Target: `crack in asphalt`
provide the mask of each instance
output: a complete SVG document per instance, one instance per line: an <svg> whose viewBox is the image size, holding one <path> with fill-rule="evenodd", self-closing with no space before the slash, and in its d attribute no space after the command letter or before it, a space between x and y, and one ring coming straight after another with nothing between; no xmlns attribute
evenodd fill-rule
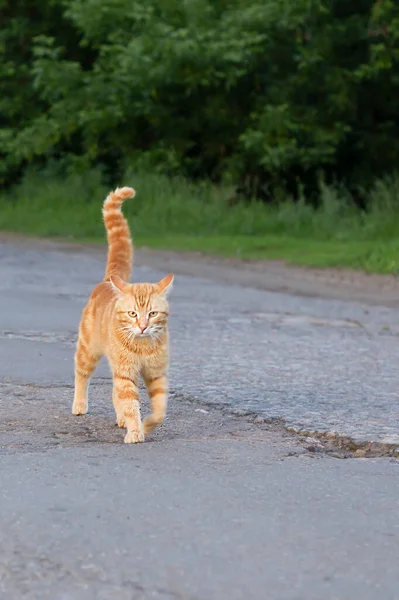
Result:
<svg viewBox="0 0 399 600"><path fill-rule="evenodd" d="M222 420L232 419L237 423L233 432L227 428L225 432L218 430L216 438L220 441L227 440L241 442L269 443L268 438L253 437L253 431L267 427L280 434L288 435L305 450L314 455L327 455L339 458L369 458L382 457L399 458L399 444L392 444L368 441L358 442L349 437L329 432L306 431L305 429L288 427L283 418L263 418L250 411L238 415L229 406L202 401L171 389L170 396L184 411L190 406L198 406L194 413L213 414L218 413ZM35 436L44 433L50 440L49 447L57 446L69 436L71 440L76 437L80 444L99 441L99 424L83 417L78 419L66 413L64 429L59 429L61 415L55 410L53 415L48 414L46 420L37 422L29 416L25 423L18 418L10 419L5 415L0 431L9 433L26 430ZM19 383L6 383L0 382L0 398L2 389L11 391L19 405L27 399L30 407L43 401L43 397L31 393L50 391L54 389L68 391L68 397L72 396L73 385L63 385L53 384L47 385ZM93 417L100 410L100 417L107 417L107 430L111 438L100 436L102 443L111 443L115 441L114 432L108 428L112 413L112 404L105 408L98 407L98 401L92 399L90 413ZM92 382L91 386L104 391L106 395L111 397L112 377L102 377ZM37 450L37 441L17 439L10 446L30 451ZM178 436L180 440L194 442L205 441L203 429L188 436L181 432ZM209 440L215 440L215 432L209 427L207 433ZM289 450L285 457L301 454L303 450L295 451ZM248 432L248 423L255 426ZM11 444L1 446L3 451Z"/></svg>

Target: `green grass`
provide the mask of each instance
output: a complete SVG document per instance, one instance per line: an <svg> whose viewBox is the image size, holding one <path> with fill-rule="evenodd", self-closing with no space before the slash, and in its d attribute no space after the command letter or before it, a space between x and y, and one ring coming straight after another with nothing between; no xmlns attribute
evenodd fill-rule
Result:
<svg viewBox="0 0 399 600"><path fill-rule="evenodd" d="M265 236L189 236L185 235L137 238L137 246L182 251L199 251L207 254L225 257L234 257L244 259L282 259L288 264L316 267L341 267L379 273L399 273L399 242L384 243L376 245L371 242L359 241L338 242L334 240L321 241L266 234Z"/></svg>
<svg viewBox="0 0 399 600"><path fill-rule="evenodd" d="M274 207L257 202L229 206L227 201L233 191L227 187L215 187L208 183L194 184L179 178L169 179L161 175L129 172L122 183L136 187L137 196L125 204L125 212L131 225L136 245L184 251L199 251L210 254L247 259L284 259L287 263L323 267L345 267L383 273L399 273L399 177L377 182L369 197L369 209L366 213L355 209L346 194L335 189L321 186L321 206L316 211L302 201L295 203L289 200ZM74 240L105 241L101 213L101 203L108 191L99 172L94 170L84 175L73 175L62 179L51 175L30 173L18 186L0 196L0 230L18 232L39 237L57 237Z"/></svg>

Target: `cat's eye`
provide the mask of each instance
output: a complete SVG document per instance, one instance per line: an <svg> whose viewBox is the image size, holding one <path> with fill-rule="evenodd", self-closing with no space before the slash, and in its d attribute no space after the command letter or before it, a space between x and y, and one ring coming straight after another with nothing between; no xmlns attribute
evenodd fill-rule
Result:
<svg viewBox="0 0 399 600"><path fill-rule="evenodd" d="M156 311L153 311L149 312L149 317L154 317L159 313Z"/></svg>
<svg viewBox="0 0 399 600"><path fill-rule="evenodd" d="M137 317L137 313L134 311L128 311L128 315L133 318Z"/></svg>

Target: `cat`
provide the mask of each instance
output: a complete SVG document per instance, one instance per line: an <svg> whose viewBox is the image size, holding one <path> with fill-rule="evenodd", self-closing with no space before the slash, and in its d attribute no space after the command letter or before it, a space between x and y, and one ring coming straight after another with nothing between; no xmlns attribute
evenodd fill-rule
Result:
<svg viewBox="0 0 399 600"><path fill-rule="evenodd" d="M128 443L144 442L144 436L163 422L167 407L169 352L168 317L169 313L167 297L172 287L174 275L170 274L157 283L129 283L134 251L128 223L121 211L124 200L135 197L135 191L129 187L123 187L111 192L103 203L103 216L108 240L108 256L104 280L95 287L82 313L75 357L75 390L72 411L73 415L85 415L88 409L88 384L101 356L108 358L113 378L113 402L119 427L128 429L123 442ZM151 403L152 413L141 422L138 387L139 376L143 377Z"/></svg>

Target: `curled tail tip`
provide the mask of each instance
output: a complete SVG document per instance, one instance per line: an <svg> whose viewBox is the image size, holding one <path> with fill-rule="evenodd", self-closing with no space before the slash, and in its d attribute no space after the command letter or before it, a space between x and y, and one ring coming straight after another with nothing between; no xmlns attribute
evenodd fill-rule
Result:
<svg viewBox="0 0 399 600"><path fill-rule="evenodd" d="M116 188L113 193L116 196L121 199L125 199L134 197L136 193L134 189L130 187L124 187L120 188Z"/></svg>
<svg viewBox="0 0 399 600"><path fill-rule="evenodd" d="M110 205L117 204L121 204L126 199L134 197L136 193L134 189L130 187L124 187L120 188L117 188L108 195L104 203L104 208L106 208Z"/></svg>

